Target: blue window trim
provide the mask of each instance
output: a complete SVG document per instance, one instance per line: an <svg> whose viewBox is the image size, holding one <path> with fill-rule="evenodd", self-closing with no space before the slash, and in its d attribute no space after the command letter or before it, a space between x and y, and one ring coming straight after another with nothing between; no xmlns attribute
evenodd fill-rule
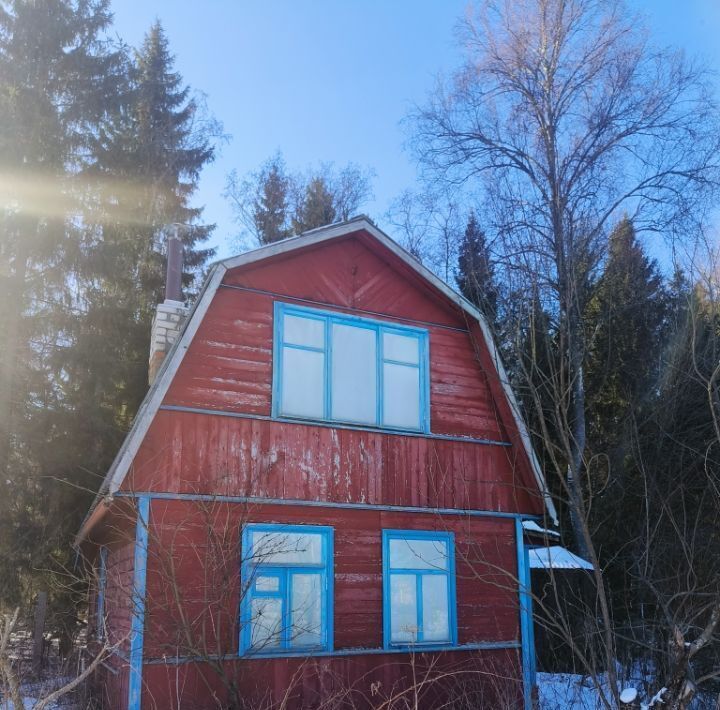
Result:
<svg viewBox="0 0 720 710"><path fill-rule="evenodd" d="M334 627L333 623L334 613L333 599L334 577L334 529L329 526L251 523L244 526L242 532L241 594L239 618L240 622L239 639L239 655L275 657L303 653L311 656L314 652L333 653ZM288 578L294 573L301 573L313 570L320 573L322 586L321 615L322 645L303 647L295 645L274 649L263 648L254 651L251 647L251 601L254 596L283 598L284 617L283 627L285 633L289 629L290 605L288 601L290 597L290 590L286 588ZM319 564L289 564L284 563L258 564L253 561L251 538L251 532L312 533L321 535L322 558ZM275 592L254 592L255 580L259 574L263 576L277 576L280 581L279 590ZM283 638L283 643L287 644L287 639Z"/></svg>
<svg viewBox="0 0 720 710"><path fill-rule="evenodd" d="M385 649L433 650L457 647L458 643L457 626L456 595L455 544L454 533L441 531L415 530L383 529L382 534L383 594L383 641ZM391 638L391 610L390 577L392 571L390 565L389 544L392 539L409 540L409 539L443 541L447 544L449 553L447 572L440 570L419 569L415 571L417 584L417 578L424 574L431 575L443 575L447 577L448 585L448 612L450 636L450 641L445 643L434 641L426 643L420 642L414 644L392 643ZM422 620L422 595L418 593L417 600L417 607L418 619ZM396 570L405 572L405 567ZM408 570L411 574L414 570Z"/></svg>
<svg viewBox="0 0 720 710"><path fill-rule="evenodd" d="M430 433L429 333L424 329L330 311L299 306L279 301L274 304L272 410L272 417L276 419L308 421L335 422L363 428L393 431ZM330 338L330 324L339 324L365 328L376 331L377 376L376 423L366 425L352 421L331 418L331 398L332 344ZM281 413L282 372L283 332L283 319L286 314L318 320L324 322L325 343L323 348L295 345L287 346L297 349L324 353L324 417L318 418ZM419 364L420 398L419 402L420 420L417 427L396 427L382 423L384 407L383 396L383 367L384 363L411 366L391 360L384 360L382 333L390 333L417 338L419 342Z"/></svg>
<svg viewBox="0 0 720 710"><path fill-rule="evenodd" d="M98 582L96 608L96 638L100 641L104 640L106 634L105 621L105 603L107 558L108 550L106 546L102 546L99 551Z"/></svg>

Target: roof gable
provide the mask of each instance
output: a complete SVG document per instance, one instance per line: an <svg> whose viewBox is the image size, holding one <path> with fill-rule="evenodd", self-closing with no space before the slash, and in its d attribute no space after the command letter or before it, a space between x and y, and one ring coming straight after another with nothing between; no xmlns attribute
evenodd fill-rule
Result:
<svg viewBox="0 0 720 710"><path fill-rule="evenodd" d="M512 419L519 444L524 452L549 514L557 522L557 515L524 423L488 326L482 314L365 217L359 217L347 222L324 227L220 261L212 265L206 280L177 341L165 359L153 384L142 403L132 426L104 480L92 509L104 495L111 495L119 490L150 426L218 289L225 279L242 278L245 286L251 287L253 271L257 274L299 252L328 245L335 240L346 239L353 235L368 249L381 257L380 261L388 268L396 270L437 300L437 316L470 324L471 332L475 330L485 346L488 361L483 364L487 371L496 371L495 392L506 415ZM393 315L388 309L388 294L372 294L371 278L361 294L353 293L353 298L366 297L366 304L378 303L386 315ZM90 513L78 537L82 538ZM347 307L358 308L356 301ZM305 275L306 282L313 281ZM343 290L341 296L348 297Z"/></svg>
<svg viewBox="0 0 720 710"><path fill-rule="evenodd" d="M379 316L411 320L421 320L442 325L467 329L466 317L462 309L428 284L415 270L411 270L390 251L362 231L355 231L345 236L310 247L296 249L267 259L228 269L223 279L223 285L268 291L280 296L294 298L310 304L316 303L324 307L337 307Z"/></svg>

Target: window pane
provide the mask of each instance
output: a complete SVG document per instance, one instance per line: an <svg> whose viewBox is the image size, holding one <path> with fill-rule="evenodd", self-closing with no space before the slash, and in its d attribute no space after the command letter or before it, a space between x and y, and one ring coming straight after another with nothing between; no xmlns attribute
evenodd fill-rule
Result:
<svg viewBox="0 0 720 710"><path fill-rule="evenodd" d="M324 353L288 348L283 348L282 383L281 413L285 414L320 418L324 417L324 365L325 357Z"/></svg>
<svg viewBox="0 0 720 710"><path fill-rule="evenodd" d="M258 576L255 582L255 590L258 592L279 592L280 580L278 576Z"/></svg>
<svg viewBox="0 0 720 710"><path fill-rule="evenodd" d="M321 593L321 574L292 574L291 617L291 625L290 646L317 646L322 644Z"/></svg>
<svg viewBox="0 0 720 710"><path fill-rule="evenodd" d="M391 641L405 643L417 641L417 614L416 581L415 575L392 574L390 578L391 630Z"/></svg>
<svg viewBox="0 0 720 710"><path fill-rule="evenodd" d="M384 363L383 404L383 423L388 426L419 428L420 424L420 380L418 367Z"/></svg>
<svg viewBox="0 0 720 710"><path fill-rule="evenodd" d="M427 642L434 641L450 641L448 610L448 584L446 575L440 575L424 574L422 578L423 617L422 619L423 641Z"/></svg>
<svg viewBox="0 0 720 710"><path fill-rule="evenodd" d="M376 378L377 380L376 331L364 328L337 324L332 324L332 418L345 421L374 424L378 421L376 409L377 395Z"/></svg>
<svg viewBox="0 0 720 710"><path fill-rule="evenodd" d="M414 364L419 364L419 338L404 336L388 332L383 333L383 358L389 360L394 360Z"/></svg>
<svg viewBox="0 0 720 710"><path fill-rule="evenodd" d="M261 598L251 599L251 646L256 649L279 647L281 641L282 621L282 600L278 598Z"/></svg>
<svg viewBox="0 0 720 710"><path fill-rule="evenodd" d="M307 318L290 315L285 315L283 319L283 339L284 343L288 343L324 349L324 333L325 321L313 318Z"/></svg>
<svg viewBox="0 0 720 710"><path fill-rule="evenodd" d="M448 554L446 541L442 540L418 539L404 539L391 538L389 542L390 568L430 569L448 570Z"/></svg>
<svg viewBox="0 0 720 710"><path fill-rule="evenodd" d="M258 564L320 564L322 560L322 536L318 533L303 533L275 531L253 531L251 535L252 553L252 562Z"/></svg>

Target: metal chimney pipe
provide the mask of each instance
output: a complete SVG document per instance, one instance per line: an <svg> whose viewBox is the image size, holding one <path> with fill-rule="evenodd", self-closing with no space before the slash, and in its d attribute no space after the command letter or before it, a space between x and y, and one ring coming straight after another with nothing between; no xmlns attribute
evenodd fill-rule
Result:
<svg viewBox="0 0 720 710"><path fill-rule="evenodd" d="M175 224L173 232L169 236L167 242L167 265L165 291L165 300L169 300L182 302L182 289L183 249L180 237L180 229L182 225Z"/></svg>

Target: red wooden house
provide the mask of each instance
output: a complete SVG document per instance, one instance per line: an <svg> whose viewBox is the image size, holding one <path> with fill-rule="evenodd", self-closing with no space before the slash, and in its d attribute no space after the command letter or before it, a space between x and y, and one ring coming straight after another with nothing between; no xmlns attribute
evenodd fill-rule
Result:
<svg viewBox="0 0 720 710"><path fill-rule="evenodd" d="M483 316L364 217L316 230L215 264L193 308L188 313L171 289L154 322L151 387L77 539L98 570L95 636L116 646L103 668L100 684L106 705L113 708L310 707L389 707L410 692L426 708L451 699L476 707L529 707L534 668L530 608L522 587L529 577L521 522L556 515Z"/></svg>

